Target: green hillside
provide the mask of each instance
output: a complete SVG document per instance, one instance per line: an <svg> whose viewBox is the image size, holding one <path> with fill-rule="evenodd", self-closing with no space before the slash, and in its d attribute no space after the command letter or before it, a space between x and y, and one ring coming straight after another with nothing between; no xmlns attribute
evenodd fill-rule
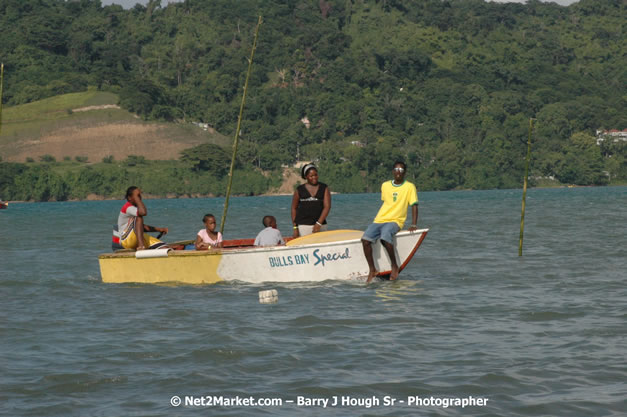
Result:
<svg viewBox="0 0 627 417"><path fill-rule="evenodd" d="M49 152L52 145L46 146L51 137L62 135L65 140L61 143L57 142L59 158L72 155L72 150L79 148L82 137L76 133L88 129L93 136L99 133L102 138L113 135L121 136L127 135L126 141L142 144L146 142L144 149L138 153L150 159L178 159L178 155L165 155L158 149L167 143L181 143L180 150L206 142L228 147L230 139L214 131L206 131L190 123L176 122L164 122L145 120L117 105L119 101L117 94L89 88L86 92L71 93L55 96L21 105L4 107L2 134L0 138L0 154L7 160L23 162L24 157L36 158ZM87 157L92 161L99 161L102 157L101 148L108 146L106 140L94 140L81 155ZM120 145L118 158L127 157ZM39 143L24 150L24 143Z"/></svg>
<svg viewBox="0 0 627 417"><path fill-rule="evenodd" d="M411 178L422 189L471 189L521 187L526 136L530 118L534 118L532 181L565 184L599 185L627 181L626 141L597 141L596 130L627 129L625 46L626 4L621 0L582 0L568 7L532 0L525 4L485 2L481 0L336 0L264 1L190 0L161 7L158 0L126 10L118 6L102 7L98 0L4 0L0 5L0 60L5 63L4 105L14 106L61 94L87 91L89 85L118 95L120 107L150 122L203 122L229 138L234 131L252 37L259 14L263 19L242 129L241 168L248 170L276 171L301 159L318 161L325 181L341 192L375 191L395 158L409 162Z"/></svg>

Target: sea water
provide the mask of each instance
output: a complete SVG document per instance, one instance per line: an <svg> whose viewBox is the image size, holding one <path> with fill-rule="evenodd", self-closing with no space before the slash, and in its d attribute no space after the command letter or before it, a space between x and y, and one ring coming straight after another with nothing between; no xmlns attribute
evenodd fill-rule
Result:
<svg viewBox="0 0 627 417"><path fill-rule="evenodd" d="M0 414L8 416L91 416L258 415L515 416L624 416L627 397L627 187L531 189L527 195L523 257L518 256L521 190L420 192L420 227L431 228L427 238L398 281L365 285L357 281L252 285L240 282L201 286L176 285L102 284L96 256L110 250L111 231L122 201L38 203L14 203L0 213ZM205 213L213 213L220 222L224 199L147 200L147 224L169 227L168 241L194 239ZM262 216L274 214L284 235L291 235L290 196L231 198L224 238L253 237L262 229ZM334 195L328 228L366 229L380 205L379 194ZM259 304L258 292L277 289L278 303Z"/></svg>

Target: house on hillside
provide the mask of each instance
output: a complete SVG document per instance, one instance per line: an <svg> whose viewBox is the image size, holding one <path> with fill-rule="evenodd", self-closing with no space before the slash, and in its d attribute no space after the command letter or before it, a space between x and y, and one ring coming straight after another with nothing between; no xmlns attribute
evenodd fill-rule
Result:
<svg viewBox="0 0 627 417"><path fill-rule="evenodd" d="M606 140L611 140L614 142L624 141L627 142L627 128L621 131L616 129L609 130L596 130L596 141L597 145L599 145Z"/></svg>
<svg viewBox="0 0 627 417"><path fill-rule="evenodd" d="M191 123L199 127L205 131L208 131L210 127L208 123L197 122L193 122Z"/></svg>

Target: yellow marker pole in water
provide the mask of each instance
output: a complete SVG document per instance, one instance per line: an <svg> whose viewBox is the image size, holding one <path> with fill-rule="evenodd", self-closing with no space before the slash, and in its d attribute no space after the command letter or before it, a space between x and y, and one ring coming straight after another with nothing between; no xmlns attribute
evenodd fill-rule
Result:
<svg viewBox="0 0 627 417"><path fill-rule="evenodd" d="M518 255L522 256L523 239L524 231L524 220L525 212L526 196L528 181L528 175L530 160L531 142L531 138L533 127L533 118L529 118L529 131L527 145L527 150L524 181L523 187L522 204L521 219L519 241L519 246Z"/></svg>
<svg viewBox="0 0 627 417"><path fill-rule="evenodd" d="M220 233L223 234L226 219L233 176L236 155L238 144L238 140L243 113L250 74L252 68L253 58L255 53L259 29L262 22L262 17L259 15L257 26L255 32L248 68L240 109L233 145L233 150L232 159L228 176L228 182L222 218L220 226Z"/></svg>
<svg viewBox="0 0 627 417"><path fill-rule="evenodd" d="M3 85L3 81L4 65L2 62L0 65L0 133L1 135L2 127L2 99Z"/></svg>

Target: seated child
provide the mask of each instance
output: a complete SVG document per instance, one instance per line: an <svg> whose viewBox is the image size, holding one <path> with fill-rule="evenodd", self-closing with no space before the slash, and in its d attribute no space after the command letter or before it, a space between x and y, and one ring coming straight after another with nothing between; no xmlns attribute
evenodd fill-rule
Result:
<svg viewBox="0 0 627 417"><path fill-rule="evenodd" d="M205 225L205 229L201 229L198 233L195 245L196 250L204 250L208 249L212 247L222 247L222 242L223 238L221 233L215 231L216 227L216 220L213 214L206 214L203 218L203 222Z"/></svg>
<svg viewBox="0 0 627 417"><path fill-rule="evenodd" d="M285 243L280 232L277 228L276 218L268 215L263 217L263 224L265 227L257 236L254 243L255 246L269 246L284 245Z"/></svg>

